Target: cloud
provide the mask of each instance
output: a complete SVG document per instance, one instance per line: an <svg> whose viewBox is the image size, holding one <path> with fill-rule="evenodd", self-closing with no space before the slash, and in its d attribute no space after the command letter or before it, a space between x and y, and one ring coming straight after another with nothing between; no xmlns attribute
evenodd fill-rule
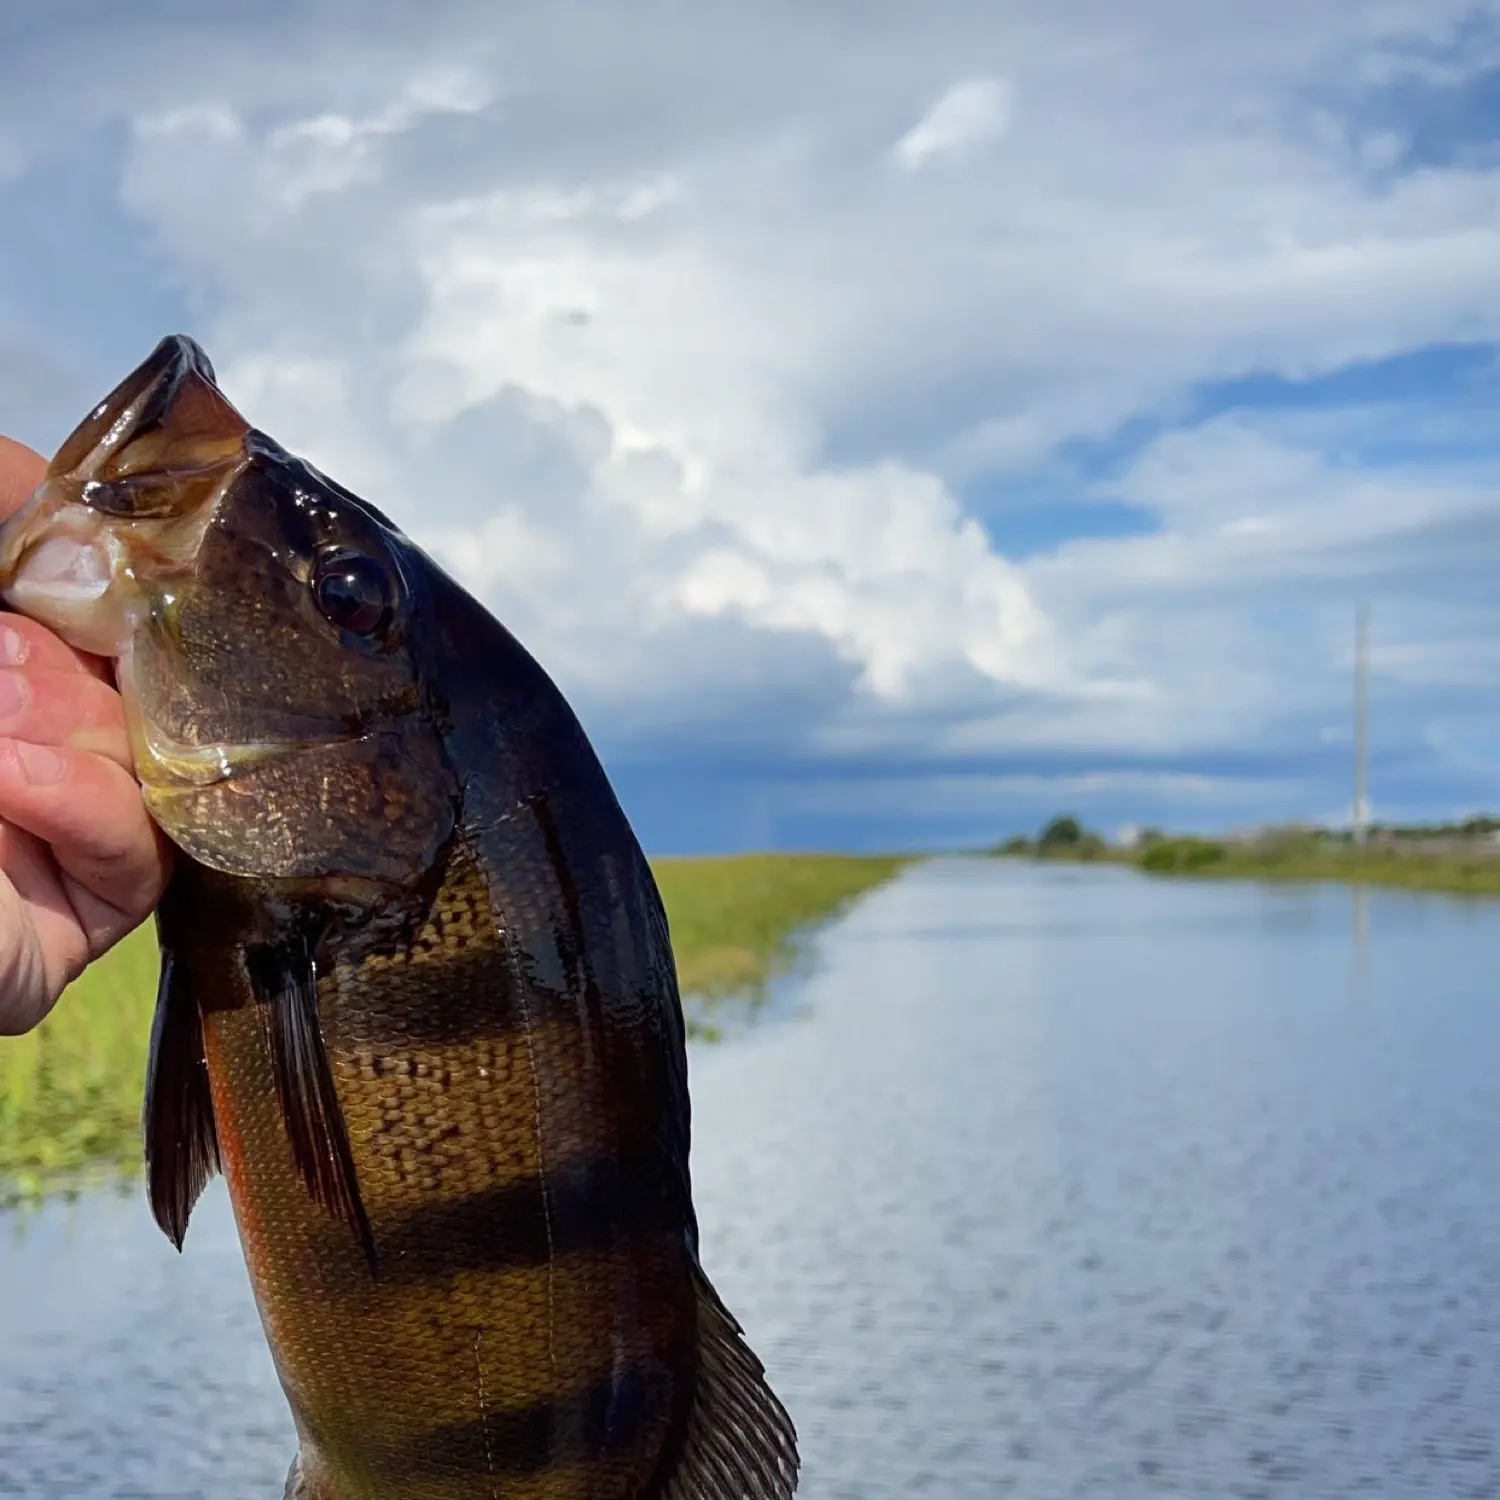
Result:
<svg viewBox="0 0 1500 1500"><path fill-rule="evenodd" d="M181 110L138 124L128 200L218 269L252 240L290 242L285 226L311 212L308 176L286 172L288 142L360 143L347 171L341 158L315 163L316 181L358 225L361 192L382 201L383 254L394 259L419 307L405 337L357 378L346 361L291 352L233 357L223 367L264 425L305 437L329 469L382 491L402 479L408 495L423 483L422 465L456 423L498 400L520 397L533 428L547 426L575 448L577 493L558 498L549 514L525 513L526 497L473 525L407 517L412 529L479 589L509 584L509 605L529 603L556 637L574 612L528 583L567 562L573 582L589 569L591 548L559 533L563 514L614 543L598 564L636 563L614 586L639 622L667 631L696 616L730 617L757 631L812 635L856 669L859 682L878 696L900 697L918 674L954 661L998 683L1045 682L1062 668L1017 570L993 551L938 477L888 460L838 474L808 468L808 436L784 392L788 356L796 358L791 313L694 240L687 188L663 171L577 186L515 189L400 208L385 206L381 175L385 138L421 128L420 113L385 111L379 130L291 120L256 138L233 114ZM186 172L237 183L236 201L211 221L175 222L197 197L180 193ZM619 681L617 653L598 642L568 655L575 681ZM385 407L390 428L372 443L377 413L351 414L359 400ZM472 488L482 475L477 452L458 486Z"/></svg>
<svg viewBox="0 0 1500 1500"><path fill-rule="evenodd" d="M421 123L428 115L476 113L490 103L491 93L483 80L456 70L415 76L390 103L364 119L327 111L273 128L264 141L265 168L274 183L270 191L289 209L316 193L334 193L379 176L378 147L384 138L399 136ZM143 121L143 129L170 127L171 115L163 122ZM209 121L234 130L238 125L230 117Z"/></svg>
<svg viewBox="0 0 1500 1500"><path fill-rule="evenodd" d="M1463 654L1464 631L1493 631L1484 564L1499 539L1486 386L1436 399L1319 403L1319 381L1437 345L1500 339L1499 172L1479 155L1439 150L1445 110L1497 56L1466 4L1279 0L1254 12L1152 0L1128 12L1088 0L1005 9L705 5L619 14L604 6L487 8L438 0L415 23L360 28L352 8L167 24L147 8L6 62L0 138L16 140L26 192L93 150L130 229L96 254L147 254L251 418L392 513L489 601L555 671L620 764L750 748L761 767L837 765L842 779L943 776L960 763L1024 793L1035 756L1069 763L1079 793L1120 803L1153 787L1242 786L1328 806L1337 750L1322 732L1345 711L1349 607L1370 595L1387 639L1376 656L1381 730L1441 781L1446 753L1431 724L1468 722L1500 664ZM1021 560L998 544L1008 506L1128 506L1142 535L1066 535ZM181 84L165 109L123 83L161 58ZM0 309L17 346L46 332L19 298ZM1232 392L1249 380L1278 390L1278 410ZM65 82L86 104L58 112ZM1444 795L1470 795L1459 766Z"/></svg>
<svg viewBox="0 0 1500 1500"><path fill-rule="evenodd" d="M914 171L938 156L953 154L965 148L1001 135L1009 123L1012 106L1011 92L1001 80L977 79L954 84L937 99L914 126L895 143L892 154L897 165L907 171Z"/></svg>

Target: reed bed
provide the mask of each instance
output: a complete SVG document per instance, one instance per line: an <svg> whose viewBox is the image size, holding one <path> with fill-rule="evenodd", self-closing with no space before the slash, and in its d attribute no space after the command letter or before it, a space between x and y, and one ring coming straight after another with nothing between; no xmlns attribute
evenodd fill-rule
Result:
<svg viewBox="0 0 1500 1500"><path fill-rule="evenodd" d="M140 1159L139 1114L158 959L153 929L147 923L94 965L65 993L52 1017L23 1038L0 1038L0 1203L117 1177L136 1170ZM667 907L683 991L710 997L757 990L795 955L798 935L896 872L900 858L776 854L707 858L664 858L652 862Z"/></svg>
<svg viewBox="0 0 1500 1500"><path fill-rule="evenodd" d="M1359 846L1314 838L1242 844L1195 838L1179 838L1157 842L1134 856L1131 862L1151 874L1304 882L1337 882L1476 896L1500 896L1500 860L1494 847L1474 844L1439 850L1409 849L1399 844Z"/></svg>

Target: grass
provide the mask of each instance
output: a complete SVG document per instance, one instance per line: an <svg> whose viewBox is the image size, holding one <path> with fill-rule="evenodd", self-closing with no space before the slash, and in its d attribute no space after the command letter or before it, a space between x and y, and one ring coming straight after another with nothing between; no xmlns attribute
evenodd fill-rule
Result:
<svg viewBox="0 0 1500 1500"><path fill-rule="evenodd" d="M1500 895L1500 857L1477 849L1425 852L1402 849L1399 844L1360 847L1312 838L1267 845L1234 845L1211 840L1185 838L1166 840L1148 846L1131 861L1149 873L1295 881L1336 881L1461 894Z"/></svg>
<svg viewBox="0 0 1500 1500"><path fill-rule="evenodd" d="M1148 830L1132 848L1112 845L1085 829L1074 815L1053 818L1036 838L1017 835L988 851L994 854L1076 862L1098 861L1131 866L1149 874L1269 880L1341 882L1480 896L1500 894L1500 818L1479 814L1463 821L1428 826L1371 824L1367 843L1356 845L1347 832L1298 823L1268 826L1247 837L1226 840L1199 836L1168 836Z"/></svg>
<svg viewBox="0 0 1500 1500"><path fill-rule="evenodd" d="M140 1154L139 1117L158 962L153 924L148 923L132 934L68 988L53 1015L34 1031L18 1038L0 1037L0 1204L10 1197L34 1197L44 1190L97 1175L109 1176L137 1166Z"/></svg>
<svg viewBox="0 0 1500 1500"><path fill-rule="evenodd" d="M0 1038L0 1203L132 1171L140 1164L139 1115L157 968L154 928L148 923L92 967L66 992L53 1016L24 1038ZM652 864L666 902L683 992L712 997L757 990L793 957L798 931L827 918L861 893L890 878L904 861L898 858L803 855L757 855L720 858L654 860Z"/></svg>
<svg viewBox="0 0 1500 1500"><path fill-rule="evenodd" d="M719 858L663 859L652 863L669 917L683 993L715 996L755 989L792 957L797 930L826 919L863 892L889 879L904 862L901 858L824 855L749 855Z"/></svg>

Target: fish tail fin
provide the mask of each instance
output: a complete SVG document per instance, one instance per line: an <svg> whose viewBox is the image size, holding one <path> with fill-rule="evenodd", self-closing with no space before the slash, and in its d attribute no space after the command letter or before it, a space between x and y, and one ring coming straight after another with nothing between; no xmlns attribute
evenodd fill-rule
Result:
<svg viewBox="0 0 1500 1500"><path fill-rule="evenodd" d="M731 1495L749 1500L788 1500L796 1488L799 1465L794 1422L766 1382L764 1368L743 1337L742 1329L702 1272L695 1268L699 1329L697 1390L674 1466L660 1489L662 1500L712 1500Z"/></svg>

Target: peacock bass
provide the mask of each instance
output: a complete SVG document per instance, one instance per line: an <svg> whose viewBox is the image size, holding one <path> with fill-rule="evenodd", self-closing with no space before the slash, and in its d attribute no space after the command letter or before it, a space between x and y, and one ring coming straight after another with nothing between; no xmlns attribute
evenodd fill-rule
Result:
<svg viewBox="0 0 1500 1500"><path fill-rule="evenodd" d="M793 1493L798 1463L793 1425L700 1265L689 1171L689 1106L684 1031L667 923L649 867L578 720L541 667L481 605L377 511L250 427L219 391L209 360L189 338L169 337L64 442L34 498L0 530L0 591L11 606L114 664L145 802L178 854L157 918L162 960L143 1117L152 1213L180 1249L193 1204L214 1172L225 1175L255 1296L300 1439L285 1495L305 1500L762 1500Z"/></svg>

